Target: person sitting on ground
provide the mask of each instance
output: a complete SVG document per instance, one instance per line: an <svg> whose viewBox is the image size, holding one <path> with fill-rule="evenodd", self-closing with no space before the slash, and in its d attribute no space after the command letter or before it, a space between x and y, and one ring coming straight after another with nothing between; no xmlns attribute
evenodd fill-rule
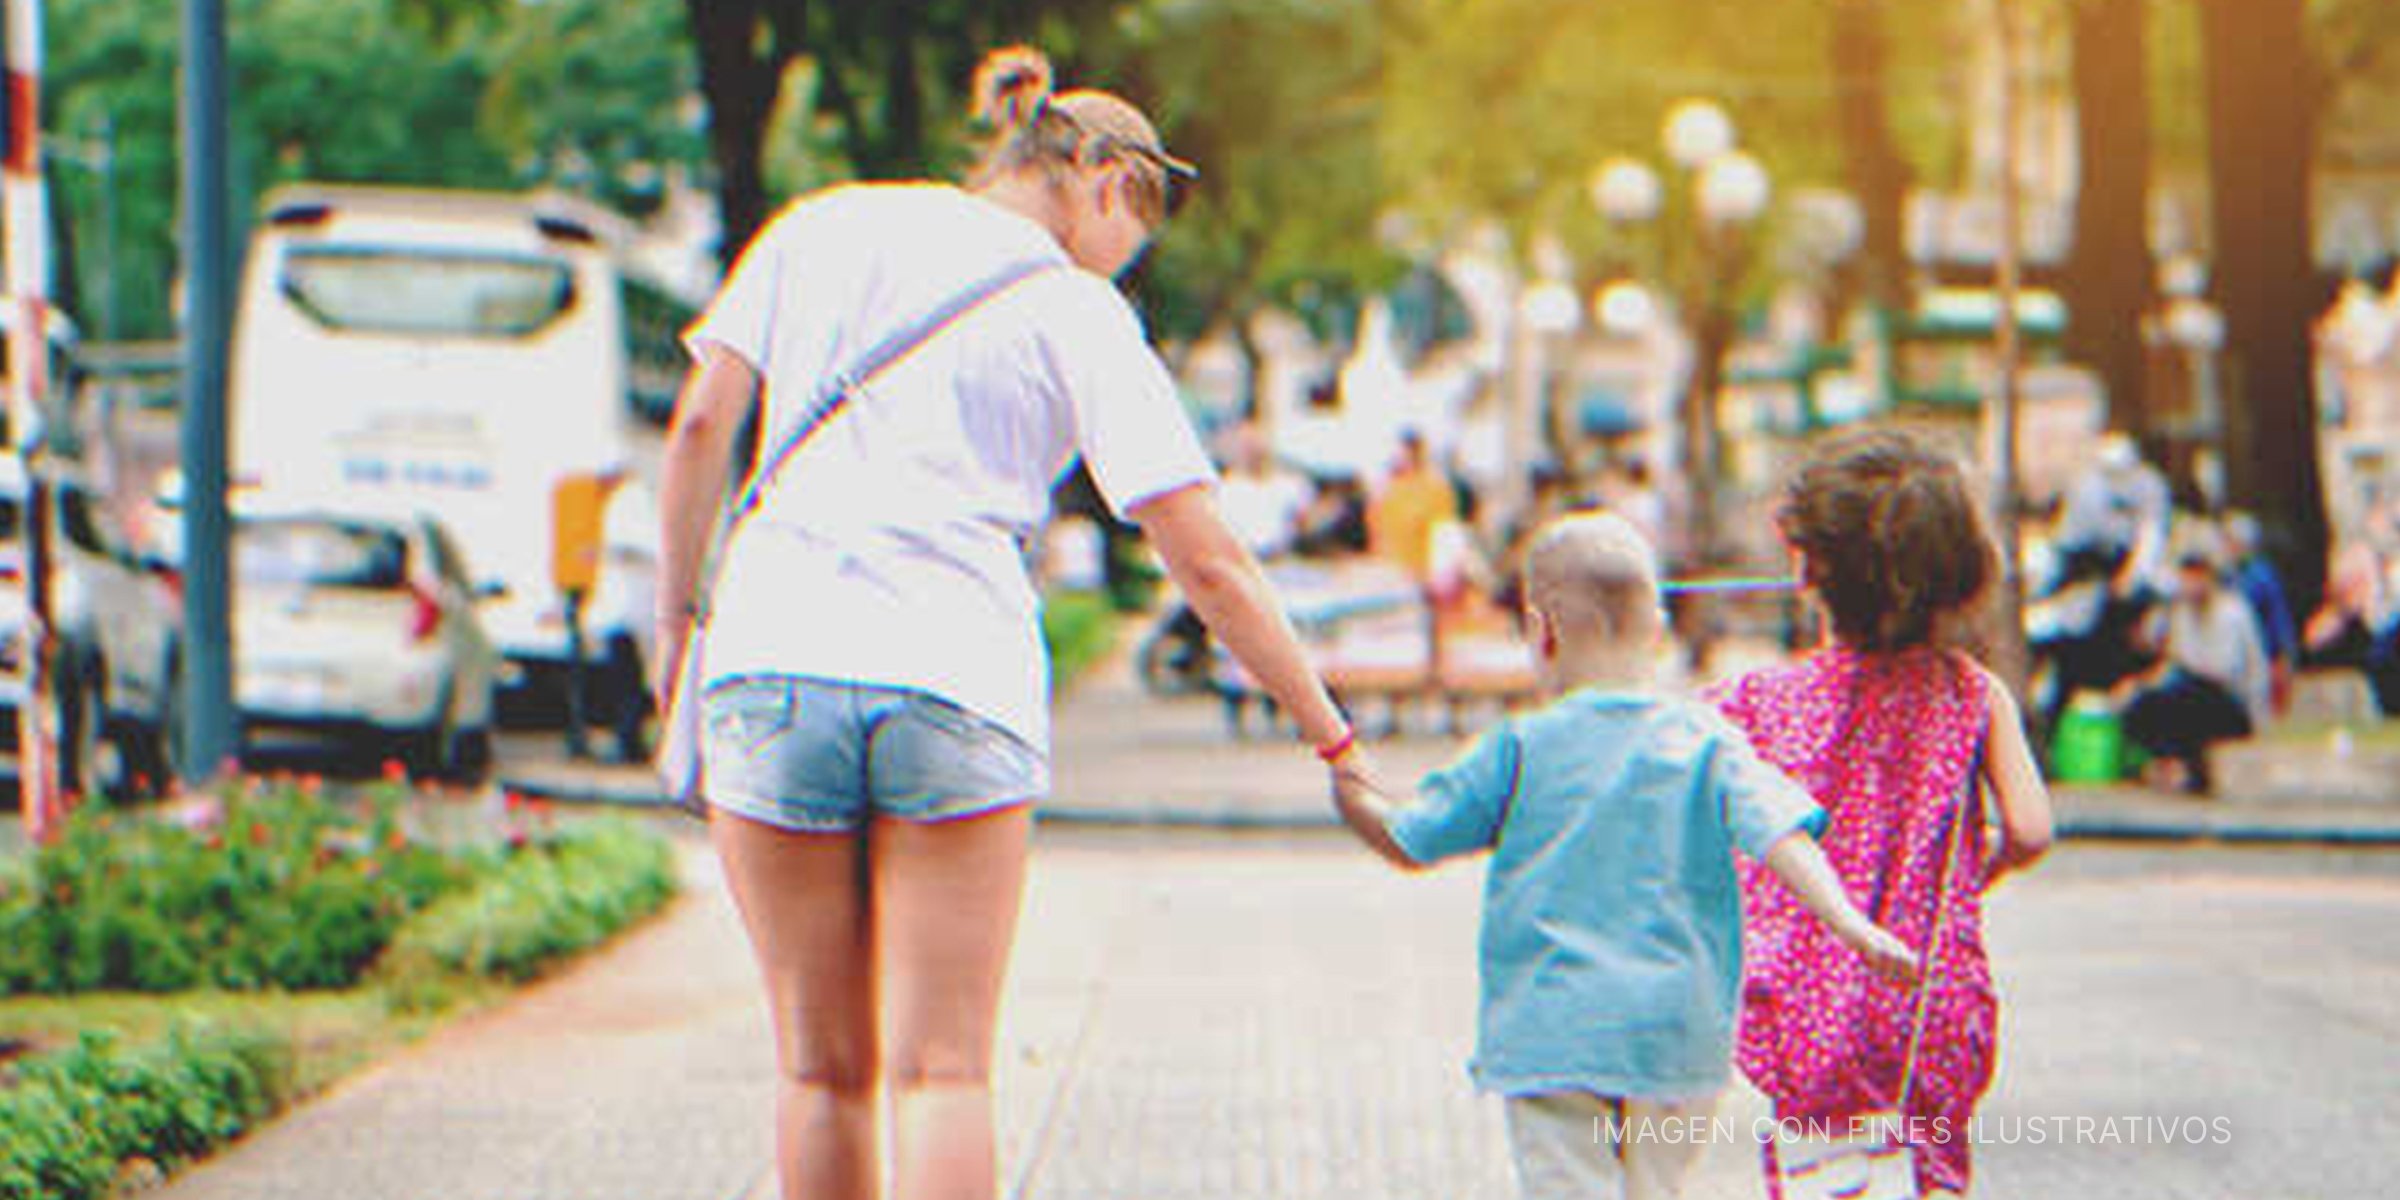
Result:
<svg viewBox="0 0 2400 1200"><path fill-rule="evenodd" d="M2400 716L2400 612L2392 602L2392 589L2387 584L2388 569L2370 544L2354 541L2340 548L2333 556L2324 605L2310 618L2302 634L2303 660L2310 665L2354 667L2364 673L2380 713L2385 717Z"/></svg>
<svg viewBox="0 0 2400 1200"><path fill-rule="evenodd" d="M1674 1197L1697 1154L1696 1140L1664 1136L1666 1125L1706 1119L1728 1079L1743 941L1733 849L1761 857L1812 912L1880 972L1905 979L1916 969L1909 949L1853 907L1811 836L1825 816L1804 791L1758 759L1737 729L1702 704L1654 695L1650 678L1666 633L1653 552L1629 522L1609 514L1562 518L1537 537L1529 555L1527 613L1548 707L1498 724L1454 763L1427 776L1411 802L1394 803L1361 771L1337 779L1338 812L1358 837L1387 860L1408 870L1487 849L1492 852L1483 916L1481 1017L1472 1074L1480 1088L1504 1095L1522 1195Z"/></svg>
<svg viewBox="0 0 2400 1200"><path fill-rule="evenodd" d="M2272 677L2256 622L2242 597L2228 586L2221 559L2214 547L2195 543L2178 558L2175 593L2167 612L2161 663L2149 673L2120 685L2125 735L2153 757L2151 779L2155 785L2205 792L2210 784L2205 750L2214 743L2248 736L2265 725L2271 704Z"/></svg>

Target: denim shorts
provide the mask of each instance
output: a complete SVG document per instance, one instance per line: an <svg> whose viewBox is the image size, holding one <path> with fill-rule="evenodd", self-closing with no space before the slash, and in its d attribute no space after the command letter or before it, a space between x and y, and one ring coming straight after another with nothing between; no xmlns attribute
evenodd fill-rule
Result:
<svg viewBox="0 0 2400 1200"><path fill-rule="evenodd" d="M929 823L971 816L1037 800L1049 791L1047 756L1000 726L931 693L802 677L765 675L728 679L711 688L703 702L705 791L711 806L781 828L801 832L854 832L864 828L873 814Z"/></svg>

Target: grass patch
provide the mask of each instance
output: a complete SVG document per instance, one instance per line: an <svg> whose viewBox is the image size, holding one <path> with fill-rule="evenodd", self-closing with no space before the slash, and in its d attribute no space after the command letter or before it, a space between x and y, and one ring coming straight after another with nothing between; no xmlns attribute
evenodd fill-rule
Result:
<svg viewBox="0 0 2400 1200"><path fill-rule="evenodd" d="M1042 611L1042 632L1051 660L1053 692L1062 695L1083 673L1113 650L1122 618L1106 594L1091 592L1059 592L1046 596Z"/></svg>

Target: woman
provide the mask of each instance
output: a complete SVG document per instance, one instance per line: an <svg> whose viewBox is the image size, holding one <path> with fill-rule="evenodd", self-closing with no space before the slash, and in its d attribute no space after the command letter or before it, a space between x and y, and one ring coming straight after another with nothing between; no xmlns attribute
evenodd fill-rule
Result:
<svg viewBox="0 0 2400 1200"><path fill-rule="evenodd" d="M854 372L870 347L1028 267L1032 273L975 303L856 389L769 481L724 548L704 651L704 764L713 835L768 990L779 1066L777 1156L785 1198L879 1195L875 1094L889 1095L896 1197L990 1197L996 1188L989 1084L993 1028L1024 875L1032 802L1048 789L1048 671L1022 548L1042 523L1053 481L1080 452L1110 505L1143 527L1188 600L1337 772L1363 769L1347 724L1322 687L1254 562L1217 513L1211 468L1137 319L1111 283L1155 234L1190 167L1167 155L1149 121L1123 100L1094 90L1052 95L1048 62L1020 47L993 53L976 75L977 113L995 132L970 188L917 184L844 187L795 202L758 235L687 340L697 362L677 405L663 472L660 680L674 679L697 613L702 561L727 483L736 431L757 411L770 456L828 377Z"/></svg>

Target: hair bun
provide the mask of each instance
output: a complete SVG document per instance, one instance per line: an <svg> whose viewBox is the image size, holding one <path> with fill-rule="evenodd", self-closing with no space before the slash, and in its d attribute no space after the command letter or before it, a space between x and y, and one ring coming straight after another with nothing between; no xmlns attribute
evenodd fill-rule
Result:
<svg viewBox="0 0 2400 1200"><path fill-rule="evenodd" d="M995 130L1006 131L1029 126L1053 90L1053 68L1045 55L1030 46L1014 45L993 50L984 57L973 80L974 117Z"/></svg>

